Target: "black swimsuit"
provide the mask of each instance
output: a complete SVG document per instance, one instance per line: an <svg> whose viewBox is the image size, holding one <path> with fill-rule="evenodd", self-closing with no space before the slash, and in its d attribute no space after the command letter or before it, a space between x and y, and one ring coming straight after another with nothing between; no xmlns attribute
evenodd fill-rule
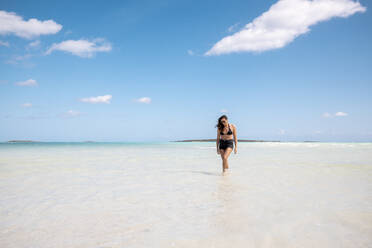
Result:
<svg viewBox="0 0 372 248"><path fill-rule="evenodd" d="M221 149L225 150L229 147L233 148L234 144L233 146L233 139L226 140L220 139L219 144L219 149ZM230 125L229 127L229 131L225 134L224 134L221 129L220 133L221 135L231 135L232 133L231 128L230 130Z"/></svg>

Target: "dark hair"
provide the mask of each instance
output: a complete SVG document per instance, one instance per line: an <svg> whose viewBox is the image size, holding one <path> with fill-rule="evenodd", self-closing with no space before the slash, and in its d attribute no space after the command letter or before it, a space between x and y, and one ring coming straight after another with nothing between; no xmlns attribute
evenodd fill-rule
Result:
<svg viewBox="0 0 372 248"><path fill-rule="evenodd" d="M218 118L218 122L215 127L218 127L219 130L223 130L224 126L225 127L222 123L221 120L225 118L227 121L228 119L229 118L225 115L223 115Z"/></svg>

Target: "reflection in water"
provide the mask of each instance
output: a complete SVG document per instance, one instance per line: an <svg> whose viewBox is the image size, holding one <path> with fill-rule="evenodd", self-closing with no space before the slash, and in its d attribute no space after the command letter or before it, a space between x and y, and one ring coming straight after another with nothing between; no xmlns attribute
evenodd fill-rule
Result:
<svg viewBox="0 0 372 248"><path fill-rule="evenodd" d="M231 203L231 199L232 201L234 191L234 187L231 180L232 174L228 174L231 172L229 172L219 178L216 183L217 183L217 196L219 201L220 199L221 204L225 210Z"/></svg>
<svg viewBox="0 0 372 248"><path fill-rule="evenodd" d="M237 189L232 177L234 175L227 173L222 176L216 181L217 186L216 199L219 204L218 211L214 221L217 235L214 237L220 237L217 243L215 245L221 246L227 245L228 237L236 230L237 226L236 219L239 209L239 204L236 198L237 193Z"/></svg>
<svg viewBox="0 0 372 248"><path fill-rule="evenodd" d="M211 221L215 230L213 230L213 237L207 243L213 247L256 247L257 244L254 235L253 219L249 215L249 207L244 199L244 194L246 193L243 186L239 182L239 175L229 172L222 176L216 181L217 187L216 196L216 200L219 204L217 213Z"/></svg>

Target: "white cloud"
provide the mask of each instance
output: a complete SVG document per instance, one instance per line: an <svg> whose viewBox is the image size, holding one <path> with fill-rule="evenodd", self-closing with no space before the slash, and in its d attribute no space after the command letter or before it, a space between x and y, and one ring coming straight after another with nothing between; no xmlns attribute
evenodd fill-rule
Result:
<svg viewBox="0 0 372 248"><path fill-rule="evenodd" d="M269 9L239 31L218 41L205 55L216 55L247 51L258 52L274 49L282 48L291 42L297 37L310 31L309 27L323 21L329 20L334 17L341 17L345 18L358 12L365 12L366 8L359 3L351 0L280 0L274 4Z"/></svg>
<svg viewBox="0 0 372 248"><path fill-rule="evenodd" d="M233 32L235 29L236 31L236 29L239 24L240 23L235 23L237 24L232 25L228 28L228 32Z"/></svg>
<svg viewBox="0 0 372 248"><path fill-rule="evenodd" d="M28 47L30 47L34 48L39 46L40 44L40 40L35 40L37 41L30 42L28 45Z"/></svg>
<svg viewBox="0 0 372 248"><path fill-rule="evenodd" d="M68 52L78 56L88 58L93 57L93 55L97 52L106 52L111 51L112 48L110 43L105 41L103 38L96 38L91 41L83 39L77 40L67 40L60 43L53 43L53 44L45 53L46 56L55 50L58 50Z"/></svg>
<svg viewBox="0 0 372 248"><path fill-rule="evenodd" d="M7 42L1 41L0 39L0 46L4 46L9 47L9 43Z"/></svg>
<svg viewBox="0 0 372 248"><path fill-rule="evenodd" d="M194 55L194 52L191 50L189 50L187 51L188 55Z"/></svg>
<svg viewBox="0 0 372 248"><path fill-rule="evenodd" d="M24 55L13 55L12 58L9 59L5 61L5 63L10 64L18 64L23 61L24 61L29 58L33 56L30 54L26 54Z"/></svg>
<svg viewBox="0 0 372 248"><path fill-rule="evenodd" d="M335 116L347 116L348 114L344 112L339 112L335 113Z"/></svg>
<svg viewBox="0 0 372 248"><path fill-rule="evenodd" d="M280 135L284 135L286 132L284 129L280 129L279 132Z"/></svg>
<svg viewBox="0 0 372 248"><path fill-rule="evenodd" d="M82 114L78 111L72 110L68 110L66 113L67 116L71 117L75 117L80 115Z"/></svg>
<svg viewBox="0 0 372 248"><path fill-rule="evenodd" d="M81 102L96 103L108 103L106 104L110 103L111 98L112 100L112 95L102 95L104 96L91 97L85 98L81 98L80 100Z"/></svg>
<svg viewBox="0 0 372 248"><path fill-rule="evenodd" d="M36 86L39 84L35 81L37 80L29 79L25 81L16 82L15 84L19 86Z"/></svg>
<svg viewBox="0 0 372 248"><path fill-rule="evenodd" d="M72 118L76 117L81 116L81 112L74 110L69 110L64 112L63 112L57 115L60 117L63 118Z"/></svg>
<svg viewBox="0 0 372 248"><path fill-rule="evenodd" d="M25 107L31 107L32 105L32 103L24 103L20 106Z"/></svg>
<svg viewBox="0 0 372 248"><path fill-rule="evenodd" d="M42 35L54 34L58 32L62 29L62 25L57 23L52 20L40 21L34 18L32 18L27 21L23 20L22 16L18 16L15 12L8 12L0 10L0 35L4 35L13 34L19 37L29 39Z"/></svg>
<svg viewBox="0 0 372 248"><path fill-rule="evenodd" d="M323 117L326 117L327 118L335 116L335 117L340 116L347 116L348 114L344 112L337 112L334 114L333 115L327 112L325 112L324 114L323 112Z"/></svg>
<svg viewBox="0 0 372 248"><path fill-rule="evenodd" d="M151 98L147 97L141 97L143 98L136 99L137 102L149 104L151 102Z"/></svg>

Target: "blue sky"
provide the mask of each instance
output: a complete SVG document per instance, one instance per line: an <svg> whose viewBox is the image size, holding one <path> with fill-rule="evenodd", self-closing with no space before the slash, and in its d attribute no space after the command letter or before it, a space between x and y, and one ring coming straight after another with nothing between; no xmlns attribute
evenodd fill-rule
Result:
<svg viewBox="0 0 372 248"><path fill-rule="evenodd" d="M88 3L76 1L21 1L13 0L0 2L0 141L15 139L28 139L44 141L162 141L182 139L216 138L215 124L219 115L226 114L238 129L238 138L290 141L314 140L325 141L372 141L372 48L370 1L331 0L230 1L93 1Z"/></svg>

